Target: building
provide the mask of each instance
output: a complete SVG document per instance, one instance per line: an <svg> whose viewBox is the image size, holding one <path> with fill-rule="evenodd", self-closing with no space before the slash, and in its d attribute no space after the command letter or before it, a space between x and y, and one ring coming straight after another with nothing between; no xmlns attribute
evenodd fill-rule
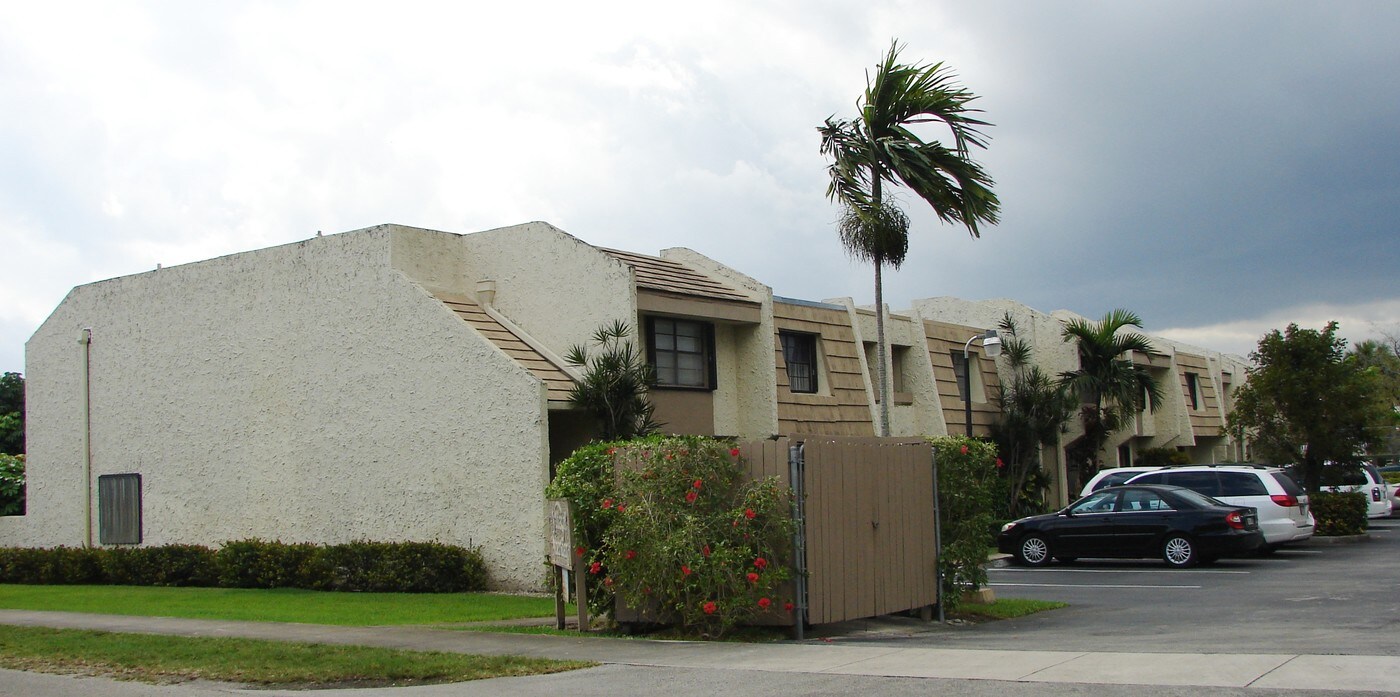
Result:
<svg viewBox="0 0 1400 697"><path fill-rule="evenodd" d="M659 379L651 398L667 431L755 439L783 432L874 436L875 311L842 299L813 302L775 296L767 285L688 249L668 249L656 257L594 247L541 222L463 235L390 224L88 284L74 289L27 342L28 516L0 519L0 544L29 546L192 543L212 545L252 537L285 541L430 540L480 547L498 589L534 589L543 585L545 524L542 492L553 464L590 438L593 423L566 401L576 372L559 357L607 323L623 318L637 328ZM970 380L961 376L964 345L1000 306L935 299L887 316L893 374L892 429L895 435L962 433L965 396L972 401L973 432L984 435L996 412L997 365L972 346ZM1201 408L1151 414L1119 454L1127 460L1138 443L1174 443L1214 454L1229 444L1214 428L1238 369L1214 356L1164 345L1164 353L1140 358L1180 374Z"/></svg>

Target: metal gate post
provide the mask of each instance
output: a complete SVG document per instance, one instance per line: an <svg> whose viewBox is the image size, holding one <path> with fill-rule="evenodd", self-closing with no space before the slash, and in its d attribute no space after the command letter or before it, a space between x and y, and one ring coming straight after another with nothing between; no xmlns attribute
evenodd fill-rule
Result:
<svg viewBox="0 0 1400 697"><path fill-rule="evenodd" d="M800 442L789 446L789 463L791 487L793 491L792 514L794 522L793 542L794 556L794 583L796 599L794 634L796 640L803 640L808 607L807 588L807 575L805 545L805 494L804 477L805 473L804 444Z"/></svg>
<svg viewBox="0 0 1400 697"><path fill-rule="evenodd" d="M934 512L934 527L936 562L936 596L938 619L940 624L945 622L945 608L943 600L943 588L942 579L943 557L941 545L941 509L939 497L937 453L937 449L932 449L932 461Z"/></svg>

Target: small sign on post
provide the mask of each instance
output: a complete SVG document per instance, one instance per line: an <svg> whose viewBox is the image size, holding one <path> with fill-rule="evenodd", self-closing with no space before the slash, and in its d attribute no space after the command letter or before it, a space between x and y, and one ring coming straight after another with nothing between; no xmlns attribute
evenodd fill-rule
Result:
<svg viewBox="0 0 1400 697"><path fill-rule="evenodd" d="M564 572L568 570L574 581L579 631L588 631L589 624L588 615L585 572L582 555L578 553L572 534L572 506L567 499L549 499L547 503L550 535L549 559L554 568L556 629L565 629L565 610L566 594Z"/></svg>

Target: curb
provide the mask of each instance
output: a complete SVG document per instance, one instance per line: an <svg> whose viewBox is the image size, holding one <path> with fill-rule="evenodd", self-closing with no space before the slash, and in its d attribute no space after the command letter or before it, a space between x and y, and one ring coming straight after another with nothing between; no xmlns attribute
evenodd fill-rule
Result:
<svg viewBox="0 0 1400 697"><path fill-rule="evenodd" d="M1357 535L1331 536L1313 536L1301 542L1301 546L1321 546L1367 542L1371 540L1370 534L1365 533Z"/></svg>
<svg viewBox="0 0 1400 697"><path fill-rule="evenodd" d="M989 555L987 561L984 565L985 568L1005 568L1011 565L1011 555L1007 554L996 553Z"/></svg>

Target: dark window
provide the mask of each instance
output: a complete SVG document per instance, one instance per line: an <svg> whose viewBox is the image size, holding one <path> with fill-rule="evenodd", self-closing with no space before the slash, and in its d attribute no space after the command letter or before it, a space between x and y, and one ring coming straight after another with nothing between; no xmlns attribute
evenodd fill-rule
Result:
<svg viewBox="0 0 1400 697"><path fill-rule="evenodd" d="M1171 472L1167 474L1165 483L1190 489L1207 496L1215 497L1220 495L1220 486L1216 472L1208 471L1204 472Z"/></svg>
<svg viewBox="0 0 1400 697"><path fill-rule="evenodd" d="M116 474L98 476L99 520L99 540L101 544L140 544L142 537L141 512L141 478L139 474Z"/></svg>
<svg viewBox="0 0 1400 697"><path fill-rule="evenodd" d="M782 331L780 333L790 392L798 393L816 393L818 389L817 340L816 335Z"/></svg>
<svg viewBox="0 0 1400 697"><path fill-rule="evenodd" d="M1124 492L1120 507L1120 511L1128 512L1133 511L1148 511L1171 510L1171 506L1155 493L1148 490L1138 489L1131 489Z"/></svg>
<svg viewBox="0 0 1400 697"><path fill-rule="evenodd" d="M1198 384L1198 374L1188 372L1185 375L1187 385L1189 401L1189 408L1194 411L1199 409Z"/></svg>
<svg viewBox="0 0 1400 697"><path fill-rule="evenodd" d="M1079 514L1110 513L1116 511L1116 502L1119 495L1119 491L1100 491L1092 494L1073 506L1072 513Z"/></svg>
<svg viewBox="0 0 1400 697"><path fill-rule="evenodd" d="M1294 496L1302 496L1305 492L1298 482L1282 473L1278 472L1271 472L1272 477L1277 481L1287 494Z"/></svg>
<svg viewBox="0 0 1400 697"><path fill-rule="evenodd" d="M661 387L712 389L716 387L714 376L713 325L703 322L656 317L648 320L648 341L651 364L655 372L657 385Z"/></svg>
<svg viewBox="0 0 1400 697"><path fill-rule="evenodd" d="M1264 496L1268 495L1267 489L1261 480L1254 473L1232 472L1220 472L1221 496L1229 497L1248 496Z"/></svg>
<svg viewBox="0 0 1400 697"><path fill-rule="evenodd" d="M959 401L967 401L969 393L968 389L967 370L968 365L965 361L963 352L959 350L955 350L950 352L959 395Z"/></svg>
<svg viewBox="0 0 1400 697"><path fill-rule="evenodd" d="M1107 475L1098 483L1094 486L1094 490L1118 485L1142 473L1140 472L1120 472Z"/></svg>

